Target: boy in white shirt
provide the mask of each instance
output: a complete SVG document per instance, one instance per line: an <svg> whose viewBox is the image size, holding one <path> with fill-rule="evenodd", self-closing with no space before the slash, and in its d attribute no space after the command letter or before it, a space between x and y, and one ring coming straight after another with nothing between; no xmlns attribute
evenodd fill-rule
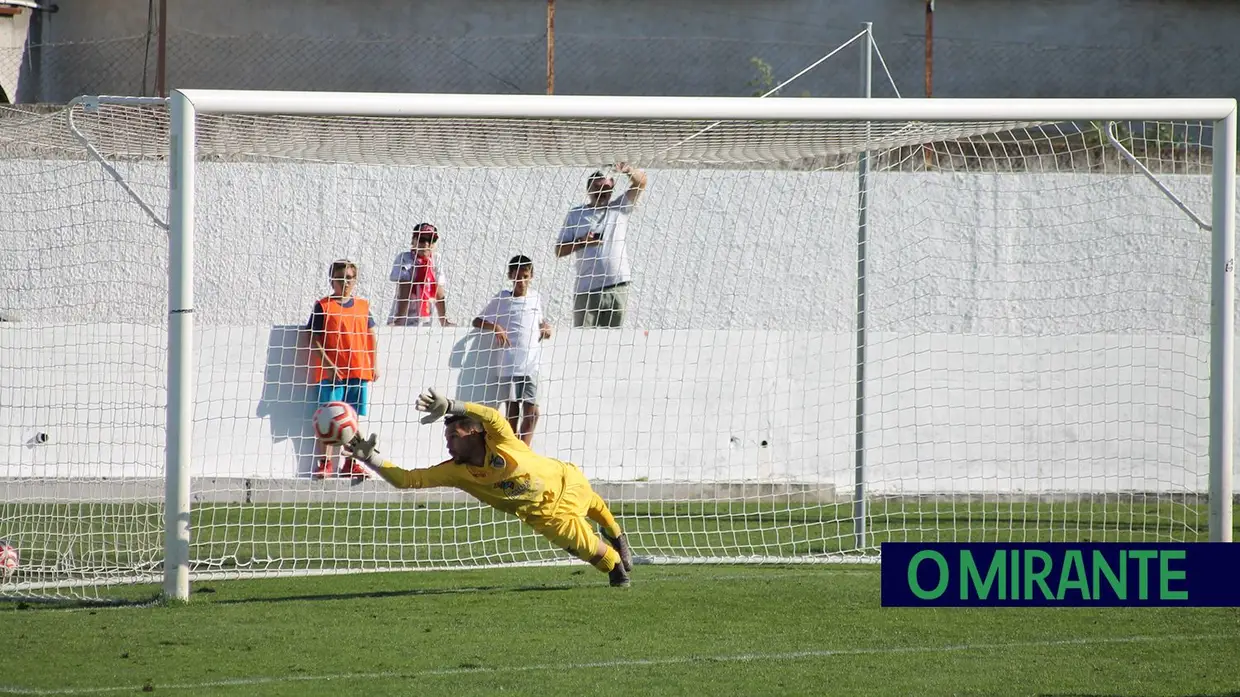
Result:
<svg viewBox="0 0 1240 697"><path fill-rule="evenodd" d="M508 265L508 275L513 283L513 289L500 291L473 321L473 327L494 332L496 345L501 348L497 371L501 383L501 395L507 394L507 417L513 431L529 446L540 414L537 402L537 374L540 350L540 342L551 337L551 326L544 318L538 293L530 288L533 275L533 263L529 257L519 255L512 258Z"/></svg>

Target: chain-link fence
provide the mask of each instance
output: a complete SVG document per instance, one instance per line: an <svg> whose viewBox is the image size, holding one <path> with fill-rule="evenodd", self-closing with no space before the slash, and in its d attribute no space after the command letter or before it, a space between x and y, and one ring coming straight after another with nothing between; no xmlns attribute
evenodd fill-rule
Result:
<svg viewBox="0 0 1240 697"><path fill-rule="evenodd" d="M168 36L166 54L167 86L205 88L408 92L542 93L547 84L547 49L545 35L443 38L414 37L361 40L291 36L217 36L175 31ZM555 43L555 90L564 94L645 94L744 95L759 89L763 75L753 58L768 66L776 77L788 77L850 37L842 35L836 44L769 42L712 38L632 38L559 34ZM21 69L15 102L63 102L79 94L154 94L156 83L157 48L143 36L130 36L101 41L35 45L0 52L0 70ZM857 94L858 85L856 52L850 60L842 55L797 82L795 89L819 94Z"/></svg>
<svg viewBox="0 0 1240 697"><path fill-rule="evenodd" d="M547 82L547 38L543 35L435 37L397 37L362 39L256 35L218 36L174 29L168 34L165 59L167 87L357 91L502 93L543 93ZM1111 46L1051 45L940 38L934 44L932 71L934 97L1171 97L1240 96L1240 53L1217 46ZM555 38L555 92L565 94L672 95L748 95L760 93L791 76L849 39L854 32L832 32L815 42L775 41L711 37L626 37L558 32ZM158 50L153 35L137 34L100 40L25 45L0 49L0 77L11 101L61 103L80 94L149 95L155 93ZM785 96L856 96L860 89L859 44L853 44L780 92ZM902 96L923 97L927 69L924 38L915 35L886 38L877 30L877 46ZM875 61L874 96L893 95L879 61Z"/></svg>

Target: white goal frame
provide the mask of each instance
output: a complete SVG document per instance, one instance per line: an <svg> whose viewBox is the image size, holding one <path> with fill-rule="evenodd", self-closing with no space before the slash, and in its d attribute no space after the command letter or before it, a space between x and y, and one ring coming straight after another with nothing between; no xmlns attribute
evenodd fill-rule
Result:
<svg viewBox="0 0 1240 697"><path fill-rule="evenodd" d="M538 95L407 94L202 90L172 90L169 100L171 112L169 230L168 410L167 414L164 588L165 597L188 599L190 575L190 472L193 401L194 302L193 281L195 212L196 116L210 114L475 118L618 119L901 122L976 121L1047 122L1088 121L1213 121L1211 296L1209 470L1209 540L1231 542L1232 514L1234 289L1236 146L1236 99L894 99L844 98L763 99L738 97L633 97ZM857 490L864 496L864 477L859 461Z"/></svg>

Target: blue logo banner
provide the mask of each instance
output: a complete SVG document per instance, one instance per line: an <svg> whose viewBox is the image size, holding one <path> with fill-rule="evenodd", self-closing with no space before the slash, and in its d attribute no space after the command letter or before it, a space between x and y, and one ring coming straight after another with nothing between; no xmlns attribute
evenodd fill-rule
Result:
<svg viewBox="0 0 1240 697"><path fill-rule="evenodd" d="M887 607L1109 607L1125 606L1240 607L1240 543L882 543L881 548L881 605Z"/></svg>

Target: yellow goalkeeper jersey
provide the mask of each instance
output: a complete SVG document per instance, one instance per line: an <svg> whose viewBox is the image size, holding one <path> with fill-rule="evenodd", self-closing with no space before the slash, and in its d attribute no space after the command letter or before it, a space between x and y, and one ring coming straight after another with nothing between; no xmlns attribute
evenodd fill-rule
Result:
<svg viewBox="0 0 1240 697"><path fill-rule="evenodd" d="M513 514L524 521L531 517L546 516L552 512L564 488L567 463L537 454L515 435L506 419L496 410L479 404L467 403L463 406L467 413L481 421L485 431L486 453L483 467L448 460L429 468L407 470L385 460L378 473L396 488L412 488L453 487L464 491L481 501L499 510Z"/></svg>

